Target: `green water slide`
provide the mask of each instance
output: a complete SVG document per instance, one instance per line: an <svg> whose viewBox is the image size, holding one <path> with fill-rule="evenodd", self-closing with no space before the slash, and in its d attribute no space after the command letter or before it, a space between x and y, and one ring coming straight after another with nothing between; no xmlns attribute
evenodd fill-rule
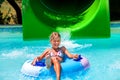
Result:
<svg viewBox="0 0 120 80"><path fill-rule="evenodd" d="M61 32L69 31L71 34L71 38L106 38L110 37L110 26L109 7L109 0L70 0L23 0L22 5L23 3L22 7L23 31L23 39L26 40L32 40L47 39L50 34L50 33L54 31Z"/></svg>

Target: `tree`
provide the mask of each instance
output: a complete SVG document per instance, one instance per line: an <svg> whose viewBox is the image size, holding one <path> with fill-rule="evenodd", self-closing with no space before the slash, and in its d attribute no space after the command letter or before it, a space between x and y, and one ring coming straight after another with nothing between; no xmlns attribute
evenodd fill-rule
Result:
<svg viewBox="0 0 120 80"><path fill-rule="evenodd" d="M2 16L3 14L0 9L0 24L3 24L3 21ZM1 5L4 1L5 0L0 0L0 7L1 9Z"/></svg>
<svg viewBox="0 0 120 80"><path fill-rule="evenodd" d="M17 14L18 24L22 24L22 15L20 7L19 7L15 1L16 0L7 0L11 6L15 9L16 13Z"/></svg>

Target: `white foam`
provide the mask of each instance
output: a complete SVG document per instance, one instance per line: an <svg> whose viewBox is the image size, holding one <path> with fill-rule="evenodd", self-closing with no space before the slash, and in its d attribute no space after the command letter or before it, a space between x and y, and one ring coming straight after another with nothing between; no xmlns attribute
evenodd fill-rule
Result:
<svg viewBox="0 0 120 80"><path fill-rule="evenodd" d="M110 69L115 69L120 70L120 61L116 61L116 62L110 65Z"/></svg>
<svg viewBox="0 0 120 80"><path fill-rule="evenodd" d="M16 58L24 54L22 53L24 52L17 51L19 50L14 50L14 51L7 53L2 53L2 56L8 58Z"/></svg>
<svg viewBox="0 0 120 80"><path fill-rule="evenodd" d="M33 58L37 55L33 54L31 54L25 53L27 52L23 49L24 50L12 50L12 51L7 53L5 52L1 54L2 57L7 58L14 59L20 57L29 58Z"/></svg>
<svg viewBox="0 0 120 80"><path fill-rule="evenodd" d="M71 31L67 29L67 30L60 32L61 37L61 41L63 41L70 40L71 36Z"/></svg>
<svg viewBox="0 0 120 80"><path fill-rule="evenodd" d="M90 47L93 45L91 44L81 44L75 43L75 42L70 40L71 36L71 32L70 29L66 29L65 31L61 31L60 33L61 37L61 45L59 46L65 46L67 48L73 48L71 49L76 48L82 48L80 49Z"/></svg>
<svg viewBox="0 0 120 80"><path fill-rule="evenodd" d="M71 49L76 48L81 48L79 49L90 47L93 45L91 44L85 44L87 43L83 44L80 44L73 42L75 41L70 41L66 40L68 41L63 41L61 42L61 46L65 46L67 48L73 48Z"/></svg>

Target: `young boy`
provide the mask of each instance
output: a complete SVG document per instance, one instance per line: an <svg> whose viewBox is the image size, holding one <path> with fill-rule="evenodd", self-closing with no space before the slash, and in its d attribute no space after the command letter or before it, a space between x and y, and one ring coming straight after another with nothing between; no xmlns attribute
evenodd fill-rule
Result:
<svg viewBox="0 0 120 80"><path fill-rule="evenodd" d="M49 56L50 58L51 65L52 63L54 65L54 69L56 73L56 80L60 80L60 74L61 68L60 61L61 63L63 59L63 55L65 54L70 58L78 58L78 55L76 54L72 55L74 54L69 53L69 52L64 46L60 47L59 46L61 41L61 37L59 33L57 32L53 32L50 36L50 42L52 46L50 49L46 49L41 55L35 58L31 64L34 65L35 65L36 62L43 59L45 56L46 60Z"/></svg>

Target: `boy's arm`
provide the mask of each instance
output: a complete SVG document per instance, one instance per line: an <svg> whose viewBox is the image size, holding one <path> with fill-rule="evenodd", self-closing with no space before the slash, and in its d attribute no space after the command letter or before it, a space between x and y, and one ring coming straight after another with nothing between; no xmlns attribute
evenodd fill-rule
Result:
<svg viewBox="0 0 120 80"><path fill-rule="evenodd" d="M38 56L35 58L34 59L31 64L34 65L35 65L36 62L42 60L46 55L50 49L46 49L40 56Z"/></svg>
<svg viewBox="0 0 120 80"><path fill-rule="evenodd" d="M47 53L51 50L50 49L46 49L41 55L37 57L38 61L43 59L46 55L47 54L49 54Z"/></svg>
<svg viewBox="0 0 120 80"><path fill-rule="evenodd" d="M78 54L71 54L63 45L62 49L65 54L70 58L78 58Z"/></svg>

